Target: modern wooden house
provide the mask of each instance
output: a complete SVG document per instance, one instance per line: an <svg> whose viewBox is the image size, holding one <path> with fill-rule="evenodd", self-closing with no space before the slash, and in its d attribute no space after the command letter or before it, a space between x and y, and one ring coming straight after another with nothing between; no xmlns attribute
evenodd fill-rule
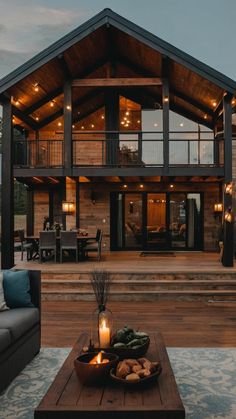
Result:
<svg viewBox="0 0 236 419"><path fill-rule="evenodd" d="M40 53L0 81L0 101L3 107L2 248L2 268L11 268L14 264L14 223L13 190L14 178L27 185L28 203L27 234L35 234L43 228L44 217L63 223L67 229L78 227L95 230L98 226L104 230L104 250L121 250L217 250L218 234L222 221L224 249L223 266L233 266L233 232L232 153L234 144L232 134L232 107L236 90L235 82L110 10L106 9ZM71 211L67 215L62 210L62 201L71 202ZM18 130L19 135L13 136L13 127ZM236 177L236 161L233 173Z"/></svg>

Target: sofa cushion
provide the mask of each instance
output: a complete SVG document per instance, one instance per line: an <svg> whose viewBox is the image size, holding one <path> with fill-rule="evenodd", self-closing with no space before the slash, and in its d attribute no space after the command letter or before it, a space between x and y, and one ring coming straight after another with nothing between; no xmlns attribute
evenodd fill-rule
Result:
<svg viewBox="0 0 236 419"><path fill-rule="evenodd" d="M0 329L0 353L7 348L11 344L11 340L10 331L7 329Z"/></svg>
<svg viewBox="0 0 236 419"><path fill-rule="evenodd" d="M17 308L15 309L11 309L0 313L0 330L5 329L9 329L12 341L15 341L23 335L30 329L39 322L39 310L36 308Z"/></svg>
<svg viewBox="0 0 236 419"><path fill-rule="evenodd" d="M3 272L3 284L5 299L8 307L12 308L25 307L32 307L33 305L31 301L30 290L30 285L29 274L27 270L15 271L7 270Z"/></svg>
<svg viewBox="0 0 236 419"><path fill-rule="evenodd" d="M4 311L4 310L8 309L5 299L4 295L3 282L3 272L0 272L0 311Z"/></svg>

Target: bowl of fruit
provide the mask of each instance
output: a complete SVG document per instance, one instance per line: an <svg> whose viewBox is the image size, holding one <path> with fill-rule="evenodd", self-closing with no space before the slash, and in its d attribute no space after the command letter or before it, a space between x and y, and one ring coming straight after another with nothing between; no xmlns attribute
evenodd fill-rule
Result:
<svg viewBox="0 0 236 419"><path fill-rule="evenodd" d="M120 360L127 358L137 358L141 357L145 355L149 347L150 339L147 333L125 326L124 328L116 331L112 337L111 341L111 345L108 351L118 355Z"/></svg>

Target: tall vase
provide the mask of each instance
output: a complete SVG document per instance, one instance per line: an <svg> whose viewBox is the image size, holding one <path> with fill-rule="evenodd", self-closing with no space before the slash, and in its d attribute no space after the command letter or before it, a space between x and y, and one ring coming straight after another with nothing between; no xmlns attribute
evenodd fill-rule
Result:
<svg viewBox="0 0 236 419"><path fill-rule="evenodd" d="M103 305L99 305L99 306L93 313L92 326L91 335L91 339L94 344L95 348L100 348L105 349L110 347L111 338L112 336L113 316L111 311Z"/></svg>

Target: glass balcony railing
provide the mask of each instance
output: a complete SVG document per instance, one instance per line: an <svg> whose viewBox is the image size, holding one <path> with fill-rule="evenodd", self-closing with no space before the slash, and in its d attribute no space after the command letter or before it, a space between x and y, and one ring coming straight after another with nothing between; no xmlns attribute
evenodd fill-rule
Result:
<svg viewBox="0 0 236 419"><path fill-rule="evenodd" d="M90 132L79 132L76 136L73 132L72 147L72 166L75 167L131 167L135 166L142 167L164 167L164 144L162 132L96 132L92 131ZM190 167L197 166L218 167L223 165L224 159L224 143L222 139L213 139L206 136L202 138L195 138L196 133L184 132L183 136L179 134L170 135L169 144L169 166L174 167L179 167L183 166ZM14 143L14 163L15 167L41 168L64 167L64 140L16 140Z"/></svg>

